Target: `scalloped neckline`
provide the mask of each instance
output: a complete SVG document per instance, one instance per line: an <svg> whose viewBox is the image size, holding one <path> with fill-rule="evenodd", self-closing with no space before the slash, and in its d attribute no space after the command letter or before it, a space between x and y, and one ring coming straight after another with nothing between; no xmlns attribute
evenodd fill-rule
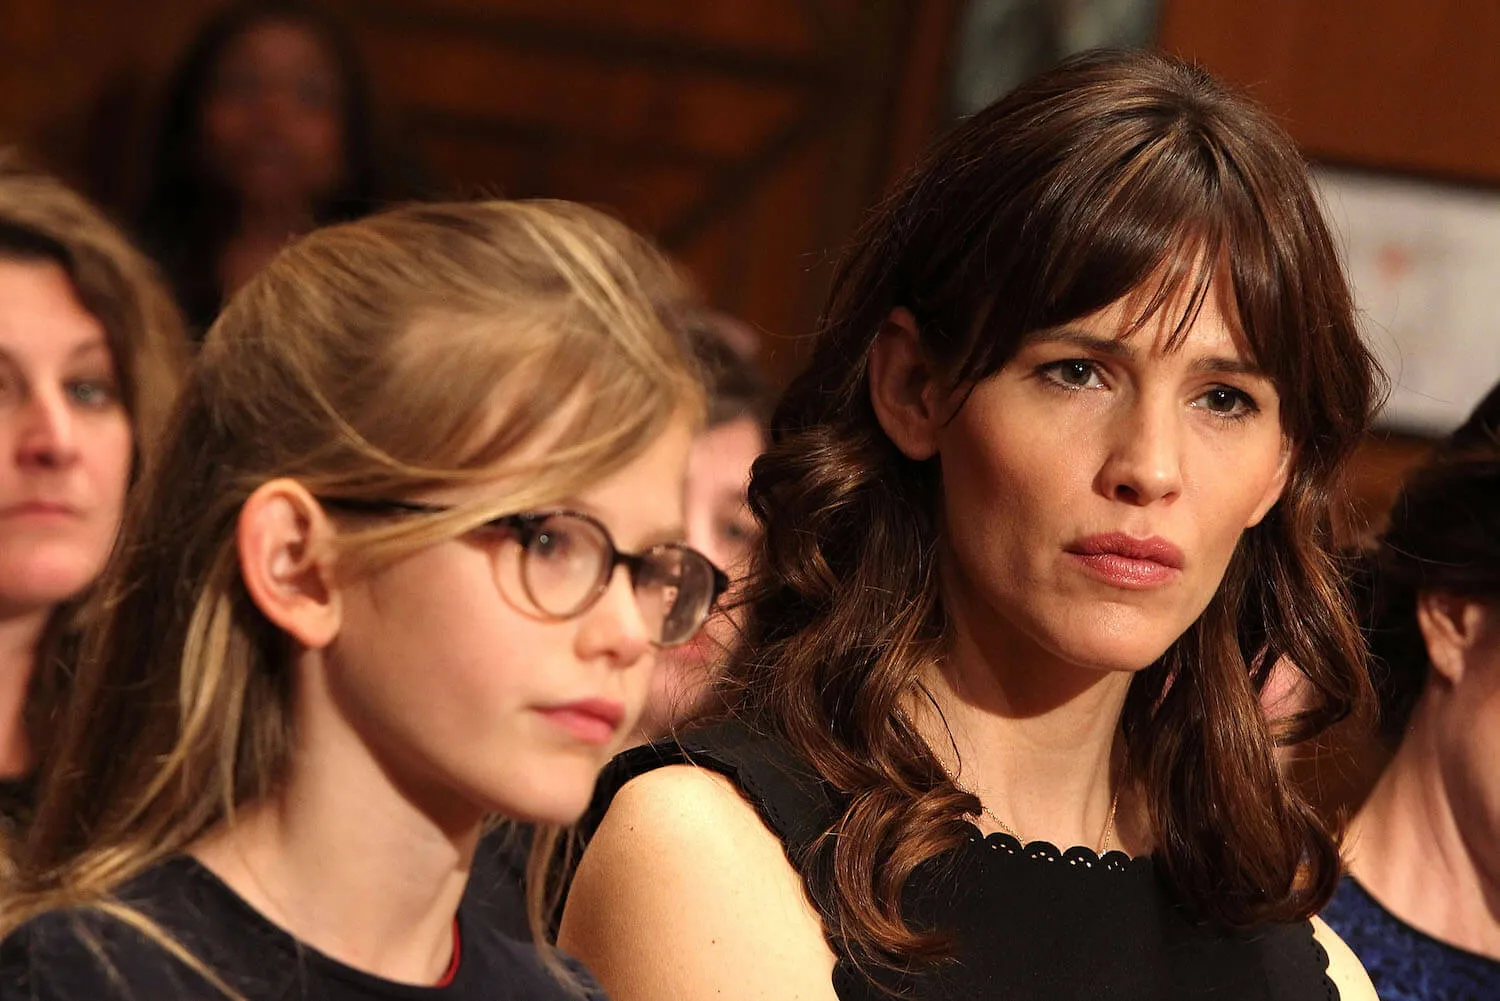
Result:
<svg viewBox="0 0 1500 1001"><path fill-rule="evenodd" d="M969 820L964 822L971 830L969 843L983 846L1006 857L1035 862L1064 862L1071 868L1123 873L1138 868L1149 868L1153 862L1151 855L1132 856L1120 849L1109 849L1101 855L1088 846L1073 846L1063 850L1047 840L1030 840L1023 845L1014 835L1003 832L985 833Z"/></svg>

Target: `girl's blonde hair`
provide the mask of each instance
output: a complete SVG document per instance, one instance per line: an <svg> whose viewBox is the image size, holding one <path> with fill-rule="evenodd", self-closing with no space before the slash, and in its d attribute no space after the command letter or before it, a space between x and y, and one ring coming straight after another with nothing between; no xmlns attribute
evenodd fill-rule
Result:
<svg viewBox="0 0 1500 1001"><path fill-rule="evenodd" d="M289 247L233 299L209 333L168 432L160 461L131 505L118 562L105 577L108 617L89 643L58 752L43 775L42 801L22 858L22 893L0 910L0 936L40 911L80 905L112 909L112 890L231 816L236 805L271 794L283 776L292 744L288 640L257 609L241 581L235 543L236 518L249 493L273 477L293 477L315 494L378 499L505 477L509 492L437 517L403 520L341 534L341 570L359 574L504 513L556 502L633 461L674 419L701 416L701 392L675 319L686 292L676 272L645 240L597 211L564 202L489 202L409 207L313 233ZM547 448L525 448L545 432Z"/></svg>
<svg viewBox="0 0 1500 1001"><path fill-rule="evenodd" d="M25 166L13 151L0 150L0 262L51 263L64 270L80 303L102 326L129 421L134 452L130 476L136 479L163 429L186 362L186 341L181 318L154 265L95 206L55 179ZM89 609L85 593L59 605L50 616L35 655L35 670L29 683L24 720L40 756L44 757L68 690L77 639ZM9 866L6 846L0 844L0 873Z"/></svg>

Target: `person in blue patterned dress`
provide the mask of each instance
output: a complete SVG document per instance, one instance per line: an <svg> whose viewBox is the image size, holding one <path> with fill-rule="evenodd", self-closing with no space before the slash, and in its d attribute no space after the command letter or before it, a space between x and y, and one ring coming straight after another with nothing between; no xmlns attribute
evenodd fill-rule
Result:
<svg viewBox="0 0 1500 1001"><path fill-rule="evenodd" d="M1382 697L1382 731L1398 750L1356 819L1348 843L1351 871L1322 915L1361 958L1383 1001L1491 1001L1500 997L1500 387L1499 383L1471 417L1407 482L1394 508L1391 525L1374 553L1369 630Z"/></svg>

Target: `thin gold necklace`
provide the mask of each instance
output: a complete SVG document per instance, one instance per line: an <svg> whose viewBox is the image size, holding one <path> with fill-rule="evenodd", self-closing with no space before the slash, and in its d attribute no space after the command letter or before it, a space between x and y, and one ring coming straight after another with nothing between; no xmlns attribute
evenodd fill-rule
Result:
<svg viewBox="0 0 1500 1001"><path fill-rule="evenodd" d="M1115 790L1096 851L1099 856L1103 856L1110 845L1114 827L1119 795L1119 789ZM980 810L982 815L988 818L1004 833L1012 837L1024 847L1028 842L1020 833L1002 820L980 800ZM955 787L977 799L977 795L954 782Z"/></svg>
<svg viewBox="0 0 1500 1001"><path fill-rule="evenodd" d="M991 811L975 793L960 784L940 760L939 765L956 789L979 800L982 815L989 818L1004 833L1013 838L1023 847L1028 843L1019 832L1007 824ZM1110 844L1110 840L1114 832L1119 795L1120 791L1118 785L1113 794L1110 806L1096 851L1096 855L1103 856ZM919 731L904 707L897 705L895 711L905 725L915 733Z"/></svg>

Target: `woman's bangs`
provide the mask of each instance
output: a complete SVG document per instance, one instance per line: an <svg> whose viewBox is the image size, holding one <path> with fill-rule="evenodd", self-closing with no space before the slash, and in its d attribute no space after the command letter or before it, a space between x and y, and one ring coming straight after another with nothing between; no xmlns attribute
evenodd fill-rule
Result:
<svg viewBox="0 0 1500 1001"><path fill-rule="evenodd" d="M1177 348L1212 296L1221 296L1227 319L1243 334L1250 360L1277 376L1276 360L1282 356L1284 291L1276 277L1288 267L1277 259L1274 237L1243 184L1222 153L1197 136L1176 136L1092 171L1072 174L1072 183L1055 185L1038 206L1033 229L1059 235L1040 257L1034 274L1016 277L1042 292L1036 314L1011 342L1031 331L1063 326L1125 300L1130 307L1129 321L1118 333L1124 339L1171 310L1167 350ZM1027 285L1010 281L1016 293Z"/></svg>
<svg viewBox="0 0 1500 1001"><path fill-rule="evenodd" d="M1122 300L1133 300L1133 317L1120 336L1128 336L1169 307L1181 311L1173 324L1172 345L1180 340L1201 309L1217 270L1224 240L1224 221L1209 192L1212 183L1197 164L1183 164L1186 158L1167 148L1143 150L1132 158L1107 165L1091 175L1080 172L1054 194L1051 219L1042 220L1037 229L1059 234L1044 257L1040 275L1040 313L1032 329L1046 329L1078 320Z"/></svg>

